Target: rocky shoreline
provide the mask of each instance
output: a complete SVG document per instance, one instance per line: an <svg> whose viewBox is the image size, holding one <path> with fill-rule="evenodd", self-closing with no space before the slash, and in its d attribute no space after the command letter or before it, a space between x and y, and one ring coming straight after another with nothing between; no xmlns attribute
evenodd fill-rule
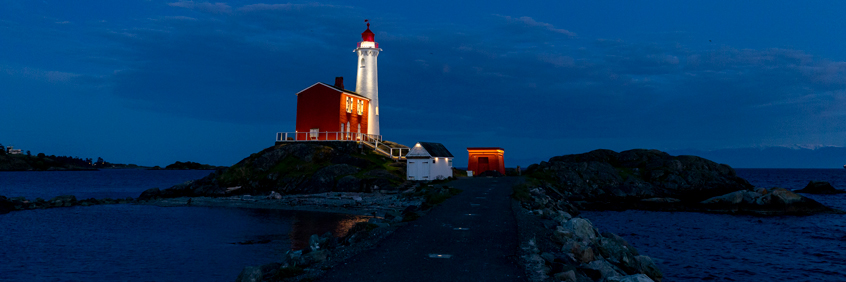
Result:
<svg viewBox="0 0 846 282"><path fill-rule="evenodd" d="M55 197L49 200L38 198L34 200L29 200L23 197L8 198L4 196L0 196L0 214L2 214L14 211L37 209L79 206L85 206L111 204L125 204L134 203L137 201L130 197L122 199L109 199L111 198L97 199L92 198L79 200L73 195L64 195Z"/></svg>

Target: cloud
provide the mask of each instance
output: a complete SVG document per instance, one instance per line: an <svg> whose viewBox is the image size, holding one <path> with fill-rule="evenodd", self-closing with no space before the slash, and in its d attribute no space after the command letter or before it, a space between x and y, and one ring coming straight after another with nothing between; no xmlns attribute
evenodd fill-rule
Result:
<svg viewBox="0 0 846 282"><path fill-rule="evenodd" d="M197 2L191 1L180 1L178 2L168 3L169 6L178 7L210 13L215 14L228 14L232 12L232 10L230 6L224 3Z"/></svg>
<svg viewBox="0 0 846 282"><path fill-rule="evenodd" d="M446 138L466 138L470 127L484 129L491 138L509 140L515 136L549 142L572 141L582 145L666 147L714 146L758 142L784 135L804 136L844 128L835 121L846 113L846 63L820 59L796 49L742 49L727 47L704 49L672 41L634 42L610 39L580 39L573 33L527 17L493 16L482 22L482 28L409 23L398 20L375 20L374 31L384 51L380 56L380 101L384 105L383 132L397 134L395 138L415 139L415 132L436 132ZM164 22L151 21L148 26L110 31L102 35L120 46L118 55L126 64L122 71L107 77L114 95L126 99L132 107L144 110L240 124L273 124L294 119L295 93L317 81L330 82L334 76L347 76L348 88L353 88L355 57L351 52L364 25L358 25L366 12L350 7L316 4L256 4L234 8L230 14L217 14L210 18ZM419 124L419 114L409 114L408 107L421 109L430 122Z"/></svg>
<svg viewBox="0 0 846 282"><path fill-rule="evenodd" d="M563 29L556 28L551 24L547 23L539 22L530 17L524 16L515 18L510 16L495 15L503 18L509 22L509 23L523 25L521 26L536 28L540 28L556 33L566 35L570 37L577 37L576 33Z"/></svg>

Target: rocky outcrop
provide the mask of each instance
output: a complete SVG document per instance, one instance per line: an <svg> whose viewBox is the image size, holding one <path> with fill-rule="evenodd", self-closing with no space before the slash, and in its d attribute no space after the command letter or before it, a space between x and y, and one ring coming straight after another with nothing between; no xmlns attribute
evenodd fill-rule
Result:
<svg viewBox="0 0 846 282"><path fill-rule="evenodd" d="M268 195L273 191L283 194L307 194L329 192L370 192L376 190L388 190L395 191L404 185L405 167L404 163L396 163L385 157L375 154L367 147L360 147L354 142L343 142L328 141L324 142L300 142L282 143L255 153L229 168L219 169L204 178L184 183L161 191L159 197L168 198L188 196L223 196L249 194L254 195Z"/></svg>
<svg viewBox="0 0 846 282"><path fill-rule="evenodd" d="M774 188L768 191L766 189L746 190L737 191L705 200L701 202L703 211L718 212L743 213L763 215L782 215L786 214L795 215L803 215L828 212L840 212L831 208L825 206L816 201L802 196L783 188Z"/></svg>
<svg viewBox="0 0 846 282"><path fill-rule="evenodd" d="M698 202L708 198L739 190L751 189L753 186L743 179L737 176L731 167L694 156L673 156L657 150L636 149L618 153L610 150L597 150L582 154L553 157L549 161L529 166L527 170L527 175L544 180L557 187L566 188L561 190L568 199L586 201L607 201L620 202L654 198L671 198Z"/></svg>
<svg viewBox="0 0 846 282"><path fill-rule="evenodd" d="M846 191L842 190L838 190L833 187L830 183L822 181L810 181L808 185L802 189L794 191L797 193L818 194L837 194L846 193Z"/></svg>
<svg viewBox="0 0 846 282"><path fill-rule="evenodd" d="M530 233L531 239L522 245L524 265L526 264L531 281L606 281L661 281L663 275L650 257L639 254L637 250L616 234L599 231L587 218L575 217L568 211L576 212L566 200L556 200L558 192L548 188L523 186L515 189L526 189L531 196L519 198L523 212L532 214L539 218L544 228Z"/></svg>
<svg viewBox="0 0 846 282"><path fill-rule="evenodd" d="M202 164L194 162L189 161L185 162L176 161L175 163L168 165L163 169L168 170L213 170L222 168L226 167L215 166L206 164Z"/></svg>
<svg viewBox="0 0 846 282"><path fill-rule="evenodd" d="M766 189L754 187L745 180L737 176L731 167L694 156L673 156L657 150L644 150L638 149L618 153L608 150L597 150L582 154L559 156L529 167L527 174L538 181L540 185L556 190L556 200L566 200L582 209L607 210L638 209L669 211L696 211L730 213L746 213L764 215L801 215L823 212L839 212L779 187L767 193ZM821 191L832 191L825 188Z"/></svg>

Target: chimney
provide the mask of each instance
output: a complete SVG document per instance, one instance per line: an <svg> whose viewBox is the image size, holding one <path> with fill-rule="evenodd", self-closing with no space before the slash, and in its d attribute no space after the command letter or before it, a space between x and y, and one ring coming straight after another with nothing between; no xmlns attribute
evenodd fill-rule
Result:
<svg viewBox="0 0 846 282"><path fill-rule="evenodd" d="M335 80L334 86L338 88L343 90L344 88L343 81L343 77L336 77Z"/></svg>

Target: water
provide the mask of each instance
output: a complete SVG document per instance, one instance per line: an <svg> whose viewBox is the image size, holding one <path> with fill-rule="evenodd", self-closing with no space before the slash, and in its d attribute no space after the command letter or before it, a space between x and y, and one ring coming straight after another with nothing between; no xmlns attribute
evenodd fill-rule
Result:
<svg viewBox="0 0 846 282"><path fill-rule="evenodd" d="M620 235L641 252L654 258L665 275L666 281L846 281L846 215L827 214L799 217L792 216L762 217L679 212L610 211L606 212L583 212L583 216L589 219L602 231L609 231ZM758 187L781 187L791 189L801 189L811 180L829 181L835 188L846 189L846 169L737 169L738 175ZM805 195L831 207L846 210L846 194L834 195Z"/></svg>
<svg viewBox="0 0 846 282"><path fill-rule="evenodd" d="M98 198L115 198L137 197L146 189L158 187L164 189L183 182L208 176L213 171L205 170L146 170L124 169L110 169L97 171L0 171L0 195L11 197L23 196L29 199L42 198L48 200L53 197L70 194L75 195L77 199Z"/></svg>
<svg viewBox="0 0 846 282"><path fill-rule="evenodd" d="M328 232L341 236L355 223L367 219L359 216L326 213L233 208L177 207L162 207L139 205L100 205L96 206L17 211L0 216L0 281L233 281L243 267L277 261L290 248L300 249L306 247L308 236ZM162 171L123 170L119 171L83 172L0 172L0 195L50 198L56 195L73 194L81 198L104 196L114 198L136 196L145 189L152 187L166 187L208 174L208 171ZM236 244L244 241L268 241L261 244Z"/></svg>

